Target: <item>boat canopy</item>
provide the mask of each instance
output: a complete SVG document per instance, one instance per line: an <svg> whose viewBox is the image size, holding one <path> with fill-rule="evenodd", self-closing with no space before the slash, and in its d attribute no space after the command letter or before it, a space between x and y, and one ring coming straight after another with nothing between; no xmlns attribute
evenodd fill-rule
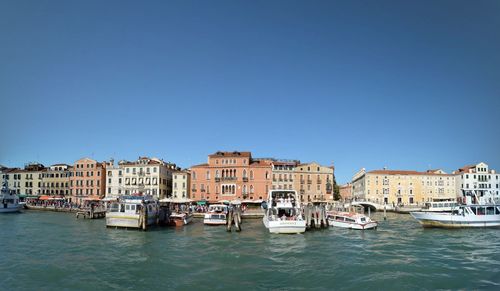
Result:
<svg viewBox="0 0 500 291"><path fill-rule="evenodd" d="M99 201L102 199L98 196L89 196L85 198L82 200L91 201Z"/></svg>
<svg viewBox="0 0 500 291"><path fill-rule="evenodd" d="M181 204L182 203L190 203L194 201L192 199L182 198L165 198L158 201L160 202L164 202L177 203Z"/></svg>

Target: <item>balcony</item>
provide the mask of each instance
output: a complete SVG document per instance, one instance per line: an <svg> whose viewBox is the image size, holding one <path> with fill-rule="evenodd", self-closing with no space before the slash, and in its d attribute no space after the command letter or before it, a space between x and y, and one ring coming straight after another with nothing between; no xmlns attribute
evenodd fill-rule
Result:
<svg viewBox="0 0 500 291"><path fill-rule="evenodd" d="M204 189L200 189L200 192L206 192L206 190Z"/></svg>
<svg viewBox="0 0 500 291"><path fill-rule="evenodd" d="M304 184L306 182L304 180L300 180L300 184Z"/></svg>
<svg viewBox="0 0 500 291"><path fill-rule="evenodd" d="M317 181L317 184L321 184L322 182L321 178L320 180L319 178Z"/></svg>
<svg viewBox="0 0 500 291"><path fill-rule="evenodd" d="M215 179L215 182L219 182L222 180L220 179L222 178L218 177L213 178Z"/></svg>
<svg viewBox="0 0 500 291"><path fill-rule="evenodd" d="M303 190L302 188L300 191L300 194L304 194L305 192L304 188Z"/></svg>
<svg viewBox="0 0 500 291"><path fill-rule="evenodd" d="M248 180L248 177L244 177L242 178L243 182L248 182L249 178Z"/></svg>
<svg viewBox="0 0 500 291"><path fill-rule="evenodd" d="M307 184L312 184L312 180L307 180Z"/></svg>
<svg viewBox="0 0 500 291"><path fill-rule="evenodd" d="M197 192L197 189L193 188L192 191L193 192Z"/></svg>
<svg viewBox="0 0 500 291"><path fill-rule="evenodd" d="M227 181L236 181L237 179L237 177L222 177L222 180Z"/></svg>

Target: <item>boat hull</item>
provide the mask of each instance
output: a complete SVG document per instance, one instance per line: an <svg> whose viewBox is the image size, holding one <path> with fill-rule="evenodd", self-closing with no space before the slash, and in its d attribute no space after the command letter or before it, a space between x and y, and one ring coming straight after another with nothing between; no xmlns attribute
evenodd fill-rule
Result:
<svg viewBox="0 0 500 291"><path fill-rule="evenodd" d="M20 212L23 206L19 204L20 205L15 206L11 206L6 208L0 208L0 213L11 213Z"/></svg>
<svg viewBox="0 0 500 291"><path fill-rule="evenodd" d="M114 215L111 213L107 213L106 216L106 226L109 227L132 228L142 228L139 215ZM147 226L151 225L156 224L156 216L149 216L147 222Z"/></svg>
<svg viewBox="0 0 500 291"><path fill-rule="evenodd" d="M268 229L270 233L281 234L297 234L304 233L306 230L306 221L302 220L297 220L269 221L267 217L263 217L263 222L266 228L268 228Z"/></svg>
<svg viewBox="0 0 500 291"><path fill-rule="evenodd" d="M363 224L356 223L342 222L330 219L328 219L329 226L349 229L362 230L376 229L378 227L378 223L373 221Z"/></svg>
<svg viewBox="0 0 500 291"><path fill-rule="evenodd" d="M183 226L189 224L192 220L192 216L187 215L189 216L179 217L171 217L171 224L174 226L178 227Z"/></svg>
<svg viewBox="0 0 500 291"><path fill-rule="evenodd" d="M411 215L413 217L424 227L429 228L473 228L496 227L500 227L500 215L477 215L473 216L469 215L464 216L462 215L453 215L449 213L421 212L412 212Z"/></svg>
<svg viewBox="0 0 500 291"><path fill-rule="evenodd" d="M217 213L213 214L205 214L204 219L204 224L209 225L226 225L227 223L226 219L226 215L221 213Z"/></svg>

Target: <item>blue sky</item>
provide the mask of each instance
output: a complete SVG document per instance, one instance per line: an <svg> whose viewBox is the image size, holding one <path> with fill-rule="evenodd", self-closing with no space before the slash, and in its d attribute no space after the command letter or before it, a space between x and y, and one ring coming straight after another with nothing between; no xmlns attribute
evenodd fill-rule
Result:
<svg viewBox="0 0 500 291"><path fill-rule="evenodd" d="M274 157L335 164L337 180L346 183L360 167L425 170L431 167L450 171L463 165L483 161L500 170L500 28L500 1L18 1L0 1L0 97L2 124L0 148L0 165L20 166L29 161L38 161L47 165L58 162L71 163L84 155L99 159L135 159L141 155L157 156L185 167L206 161L207 155L218 150L250 150L255 157Z"/></svg>

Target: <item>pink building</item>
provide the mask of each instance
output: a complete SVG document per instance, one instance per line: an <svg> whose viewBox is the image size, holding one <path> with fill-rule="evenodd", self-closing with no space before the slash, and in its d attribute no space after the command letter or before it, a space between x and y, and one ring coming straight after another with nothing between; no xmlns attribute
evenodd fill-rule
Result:
<svg viewBox="0 0 500 291"><path fill-rule="evenodd" d="M70 177L70 187L72 202L77 203L83 203L84 199L103 198L105 193L106 170L106 163L104 162L100 163L90 158L84 158L75 162Z"/></svg>
<svg viewBox="0 0 500 291"><path fill-rule="evenodd" d="M272 183L272 170L271 161L264 159L253 159L250 152L236 152L218 152L208 156L208 163L197 165L191 167L191 198L194 200L206 200L212 202L223 200L231 200L236 199L257 201L267 199L267 195Z"/></svg>

